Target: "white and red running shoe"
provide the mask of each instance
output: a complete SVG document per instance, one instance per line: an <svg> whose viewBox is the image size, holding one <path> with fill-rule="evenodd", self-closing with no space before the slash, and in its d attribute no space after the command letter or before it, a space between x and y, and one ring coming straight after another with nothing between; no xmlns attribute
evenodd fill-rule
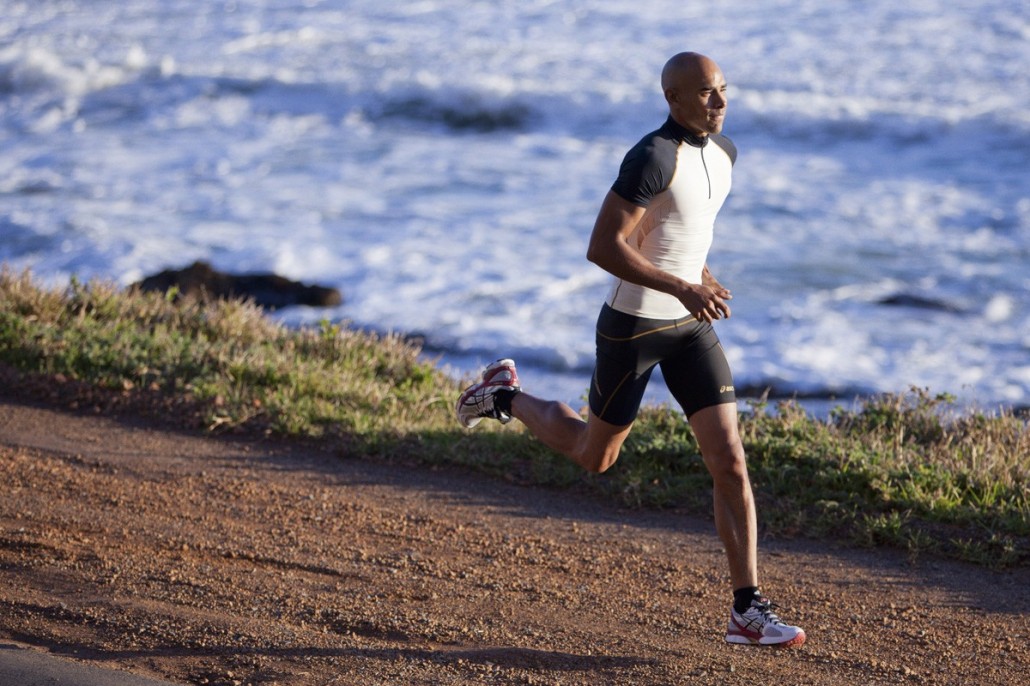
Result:
<svg viewBox="0 0 1030 686"><path fill-rule="evenodd" d="M756 599L743 614L732 609L725 641L729 643L779 647L784 648L801 646L806 640L805 631L799 627L786 624L772 611L777 606L764 598Z"/></svg>
<svg viewBox="0 0 1030 686"><path fill-rule="evenodd" d="M505 424L511 421L512 417L495 406L495 394L499 391L521 391L514 361L510 359L500 359L487 366L482 375L481 381L468 387L459 398L456 405L456 412L459 420L464 427L473 428L484 418L494 418Z"/></svg>

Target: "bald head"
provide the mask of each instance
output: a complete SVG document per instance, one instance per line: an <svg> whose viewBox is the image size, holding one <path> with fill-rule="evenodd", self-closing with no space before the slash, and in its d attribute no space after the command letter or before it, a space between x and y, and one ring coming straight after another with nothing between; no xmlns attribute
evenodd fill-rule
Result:
<svg viewBox="0 0 1030 686"><path fill-rule="evenodd" d="M699 53L693 52L682 52L675 55L666 62L661 75L661 84L664 92L688 78L696 78L702 69L703 65L708 64L715 65L711 59Z"/></svg>
<svg viewBox="0 0 1030 686"><path fill-rule="evenodd" d="M726 82L721 70L713 60L699 53L683 52L671 57L662 69L661 84L673 119L695 134L703 136L721 131L727 103L726 96Z"/></svg>

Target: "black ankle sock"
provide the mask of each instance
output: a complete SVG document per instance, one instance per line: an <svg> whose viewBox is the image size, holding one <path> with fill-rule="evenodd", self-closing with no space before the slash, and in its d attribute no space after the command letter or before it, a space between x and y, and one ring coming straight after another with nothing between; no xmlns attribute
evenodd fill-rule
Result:
<svg viewBox="0 0 1030 686"><path fill-rule="evenodd" d="M745 612L751 605L752 600L759 598L760 595L757 587L745 587L734 591L734 610L739 613Z"/></svg>
<svg viewBox="0 0 1030 686"><path fill-rule="evenodd" d="M512 389L510 390L499 390L494 395L494 407L505 414L511 415L511 406L513 398L521 391Z"/></svg>

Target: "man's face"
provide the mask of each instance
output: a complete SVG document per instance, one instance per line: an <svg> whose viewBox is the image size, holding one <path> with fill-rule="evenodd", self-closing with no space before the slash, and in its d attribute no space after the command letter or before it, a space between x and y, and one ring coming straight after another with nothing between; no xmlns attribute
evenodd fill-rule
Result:
<svg viewBox="0 0 1030 686"><path fill-rule="evenodd" d="M667 93L670 105L670 112L676 121L695 134L704 135L721 132L723 125L727 104L727 84L721 71L714 62L708 61L685 73Z"/></svg>

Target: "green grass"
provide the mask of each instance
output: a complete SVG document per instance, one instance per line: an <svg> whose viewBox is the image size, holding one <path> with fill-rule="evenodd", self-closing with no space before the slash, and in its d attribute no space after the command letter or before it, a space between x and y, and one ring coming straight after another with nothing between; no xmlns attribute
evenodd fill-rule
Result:
<svg viewBox="0 0 1030 686"><path fill-rule="evenodd" d="M213 432L240 432L316 441L345 455L417 463L458 465L518 482L589 491L633 507L674 507L701 514L711 514L711 485L688 424L679 412L662 406L644 408L616 466L603 475L588 475L545 448L514 423L503 428L491 421L471 433L456 426L451 405L465 380L451 379L420 357L420 349L400 336L375 336L324 322L318 329L292 330L271 321L259 308L242 301L211 302L124 290L103 282L72 282L68 288L48 289L37 285L29 274L0 270L0 362L19 389L80 406L87 404L161 416ZM755 404L740 416L764 536L806 536L944 555L998 568L1026 563L1030 555L1030 435L1026 420L1009 413L958 412L949 396L917 390L870 399L854 410L837 409L826 419L811 417L797 403Z"/></svg>

